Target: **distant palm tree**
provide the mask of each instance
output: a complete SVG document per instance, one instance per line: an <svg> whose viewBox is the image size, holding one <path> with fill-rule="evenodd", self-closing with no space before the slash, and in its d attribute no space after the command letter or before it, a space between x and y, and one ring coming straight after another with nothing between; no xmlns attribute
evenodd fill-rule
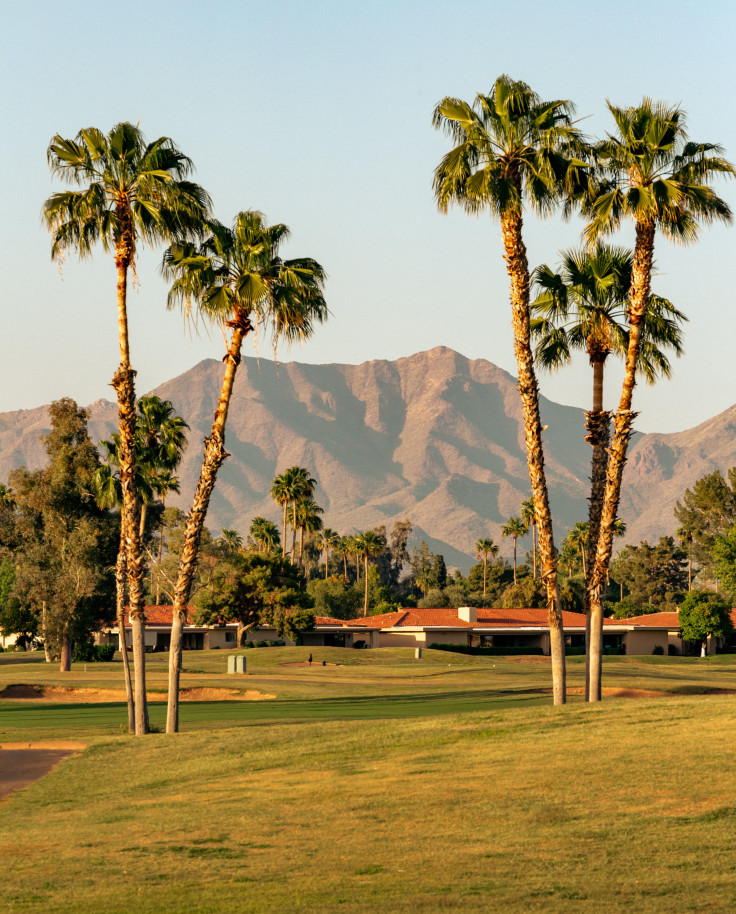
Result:
<svg viewBox="0 0 736 914"><path fill-rule="evenodd" d="M280 545L280 538L278 529L274 523L260 516L253 519L249 530L249 534L253 541L257 544L259 553L264 552L272 551Z"/></svg>
<svg viewBox="0 0 736 914"><path fill-rule="evenodd" d="M330 528L323 527L320 537L320 544L321 550L324 554L325 558L325 581L328 577L329 561L329 553L330 549L337 550L341 541L340 535Z"/></svg>
<svg viewBox="0 0 736 914"><path fill-rule="evenodd" d="M263 215L255 210L237 214L231 229L211 219L207 223L208 235L199 247L189 244L174 244L164 253L163 274L173 281L169 294L169 306L182 305L187 314L192 302L196 302L199 314L231 332L220 394L210 435L206 438L203 461L195 496L187 520L174 597L169 672L167 732L178 731L178 703L182 633L197 560L200 539L219 468L227 457L225 446L225 427L244 338L260 326L270 326L274 344L281 339L289 343L310 338L317 324L327 319L327 309L322 292L326 275L320 264L309 258L285 260L279 254L280 247L289 237L289 228L282 224L268 226Z"/></svg>
<svg viewBox="0 0 736 914"><path fill-rule="evenodd" d="M298 563L300 570L303 566L303 560L304 538L305 532L310 535L318 532L322 528L323 524L320 515L323 514L323 509L310 498L303 498L298 501L296 515L300 538L299 557Z"/></svg>
<svg viewBox="0 0 736 914"><path fill-rule="evenodd" d="M375 531L369 530L357 534L355 538L355 546L358 555L362 555L364 560L364 573L365 585L364 608L364 617L367 616L368 608L368 567L369 559L376 557L386 548L386 538Z"/></svg>
<svg viewBox="0 0 736 914"><path fill-rule="evenodd" d="M135 485L135 451L136 405L133 369L130 360L127 307L128 272L135 269L138 241L153 244L196 235L209 211L210 199L202 188L186 179L192 169L192 163L167 136L148 144L139 128L129 123L119 123L106 135L96 128L82 129L73 140L54 135L46 152L52 174L83 189L52 194L43 205L43 218L53 237L52 258L61 259L67 251L75 251L82 259L90 256L98 240L106 251L114 254L117 271L117 309L120 363L112 381L118 399L120 477L122 488L127 570L136 680L136 733L148 733L145 675L143 564L138 497Z"/></svg>
<svg viewBox="0 0 736 914"><path fill-rule="evenodd" d="M511 517L506 524L502 525L501 532L503 537L513 537L514 559L513 565L514 583L517 584L517 541L519 537L523 537L529 531L524 522L518 517Z"/></svg>
<svg viewBox="0 0 736 914"><path fill-rule="evenodd" d="M476 554L483 557L483 597L485 600L486 594L487 564L489 555L494 556L498 554L499 548L491 538L482 538L476 541L475 548Z"/></svg>
<svg viewBox="0 0 736 914"><path fill-rule="evenodd" d="M230 529L223 529L220 536L217 541L219 545L223 547L229 552L233 554L237 554L243 551L243 541L242 537L236 530Z"/></svg>
<svg viewBox="0 0 736 914"><path fill-rule="evenodd" d="M536 540L537 525L536 516L536 511L533 499L528 499L522 503L521 517L528 531L530 528L532 532L533 573L533 577L536 581L537 575L537 563Z"/></svg>

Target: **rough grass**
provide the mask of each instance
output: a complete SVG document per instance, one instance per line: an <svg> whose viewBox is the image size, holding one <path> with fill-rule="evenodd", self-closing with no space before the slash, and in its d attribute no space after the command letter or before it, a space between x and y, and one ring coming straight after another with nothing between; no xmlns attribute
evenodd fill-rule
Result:
<svg viewBox="0 0 736 914"><path fill-rule="evenodd" d="M228 729L146 737L96 737L84 753L66 760L46 778L12 796L1 806L0 841L5 866L0 888L0 908L10 911L77 912L233 912L430 912L463 911L727 912L736 909L736 862L732 852L736 809L732 756L736 706L731 696L685 696L664 699L610 700L602 705L498 709L411 719L253 723Z"/></svg>

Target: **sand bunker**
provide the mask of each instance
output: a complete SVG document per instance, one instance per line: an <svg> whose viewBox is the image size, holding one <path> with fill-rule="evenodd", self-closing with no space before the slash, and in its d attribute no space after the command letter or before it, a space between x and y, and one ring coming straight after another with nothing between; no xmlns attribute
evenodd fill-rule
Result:
<svg viewBox="0 0 736 914"><path fill-rule="evenodd" d="M119 689L98 689L50 686L46 687L23 684L13 684L0 691L0 699L7 699L23 701L39 701L67 703L92 703L125 702L125 693ZM255 690L240 690L220 688L189 688L180 690L180 701L252 701L272 699L277 696ZM148 692L147 697L149 702L166 702L166 694L162 692Z"/></svg>

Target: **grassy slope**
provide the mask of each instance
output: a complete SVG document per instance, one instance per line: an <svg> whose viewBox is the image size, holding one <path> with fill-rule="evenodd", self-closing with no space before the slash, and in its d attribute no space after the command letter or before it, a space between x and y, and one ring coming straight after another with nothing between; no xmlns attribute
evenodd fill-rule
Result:
<svg viewBox="0 0 736 914"><path fill-rule="evenodd" d="M71 912L103 909L109 914L160 912L469 911L724 912L736 908L736 866L732 854L736 788L731 769L736 708L730 695L643 700L611 700L599 707L507 709L410 719L257 724L211 733L204 731L146 738L100 737L83 753L2 804L0 843L5 860L0 907L11 911Z"/></svg>

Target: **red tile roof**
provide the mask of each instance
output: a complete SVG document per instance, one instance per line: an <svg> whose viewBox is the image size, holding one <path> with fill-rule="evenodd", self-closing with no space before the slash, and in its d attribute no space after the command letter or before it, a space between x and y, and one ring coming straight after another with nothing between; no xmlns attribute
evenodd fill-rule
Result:
<svg viewBox="0 0 736 914"><path fill-rule="evenodd" d="M428 608L418 609L410 608L391 613L351 620L348 624L371 628L430 627L471 629L482 627L486 628L527 627L546 628L548 624L547 608L537 609L477 609L477 622L469 622L459 618L457 609L447 608ZM585 627L585 615L576 613L563 612L563 625L567 628Z"/></svg>
<svg viewBox="0 0 736 914"><path fill-rule="evenodd" d="M148 605L144 607L147 625L172 625L173 609L171 605ZM187 609L187 624L192 624L192 618L194 614L194 607L190 606ZM124 623L126 627L130 627L129 608L125 609ZM111 624L116 627L117 621Z"/></svg>
<svg viewBox="0 0 736 914"><path fill-rule="evenodd" d="M335 618L323 616L315 616L315 625L334 626L344 626L346 623L342 620Z"/></svg>
<svg viewBox="0 0 736 914"><path fill-rule="evenodd" d="M630 625L635 625L643 627L648 627L667 628L671 630L679 629L680 625L678 612L658 612L656 613L647 614L631 617L624 619L618 620L613 624ZM732 609L730 613L733 624L736 626L736 609Z"/></svg>

